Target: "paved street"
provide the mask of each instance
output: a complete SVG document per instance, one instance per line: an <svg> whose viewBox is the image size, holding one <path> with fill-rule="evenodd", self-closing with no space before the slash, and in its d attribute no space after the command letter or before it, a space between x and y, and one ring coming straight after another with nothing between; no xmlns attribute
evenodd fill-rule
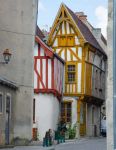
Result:
<svg viewBox="0 0 116 150"><path fill-rule="evenodd" d="M99 139L81 139L80 141L76 141L71 143L62 144L58 146L56 146L55 150L106 150L106 138L101 138Z"/></svg>
<svg viewBox="0 0 116 150"><path fill-rule="evenodd" d="M96 138L92 139L84 138L82 139L73 141L69 141L65 143L61 144L46 148L47 147L37 146L24 146L16 147L11 149L7 149L8 150L106 150L106 138ZM2 150L6 150L6 149L2 149Z"/></svg>

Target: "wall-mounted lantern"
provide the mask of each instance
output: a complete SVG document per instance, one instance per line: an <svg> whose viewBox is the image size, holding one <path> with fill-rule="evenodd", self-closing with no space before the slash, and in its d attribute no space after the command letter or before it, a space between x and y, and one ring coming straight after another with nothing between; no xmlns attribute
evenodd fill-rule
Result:
<svg viewBox="0 0 116 150"><path fill-rule="evenodd" d="M9 50L10 49L5 49L3 53L4 61L5 62L0 62L0 63L4 64L8 64L11 58L11 54L12 55Z"/></svg>

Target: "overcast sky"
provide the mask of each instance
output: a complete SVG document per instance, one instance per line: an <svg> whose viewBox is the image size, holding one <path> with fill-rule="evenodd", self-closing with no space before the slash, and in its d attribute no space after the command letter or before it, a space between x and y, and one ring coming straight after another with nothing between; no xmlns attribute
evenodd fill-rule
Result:
<svg viewBox="0 0 116 150"><path fill-rule="evenodd" d="M49 30L49 29L52 25L59 8L61 3L64 2L71 10L75 12L82 11L88 16L88 21L95 27L97 27L102 28L102 32L105 37L106 37L107 18L107 1L109 0L39 0L38 11L38 24L41 29L44 29Z"/></svg>

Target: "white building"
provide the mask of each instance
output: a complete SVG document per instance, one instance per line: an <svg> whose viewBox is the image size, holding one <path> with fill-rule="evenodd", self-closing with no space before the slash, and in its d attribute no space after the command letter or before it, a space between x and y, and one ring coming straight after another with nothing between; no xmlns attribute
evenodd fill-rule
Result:
<svg viewBox="0 0 116 150"><path fill-rule="evenodd" d="M34 98L34 105L35 110L34 114L33 119L37 127L39 136L39 140L43 140L43 138L45 135L46 131L50 130L48 129L56 130L57 128L58 121L60 114L60 103L62 99L63 82L64 68L64 61L57 55L53 52L51 48L50 48L42 41L43 37L41 32L38 27L37 34L37 35L35 39L34 60L34 93L35 91Z"/></svg>

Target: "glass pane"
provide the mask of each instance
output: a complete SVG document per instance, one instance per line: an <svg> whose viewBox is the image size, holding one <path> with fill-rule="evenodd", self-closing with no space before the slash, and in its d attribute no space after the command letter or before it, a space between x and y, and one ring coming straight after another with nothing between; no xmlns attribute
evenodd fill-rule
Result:
<svg viewBox="0 0 116 150"><path fill-rule="evenodd" d="M68 71L75 71L75 65L68 65Z"/></svg>
<svg viewBox="0 0 116 150"><path fill-rule="evenodd" d="M6 112L10 113L10 97L8 95L6 98Z"/></svg>
<svg viewBox="0 0 116 150"><path fill-rule="evenodd" d="M68 73L68 81L70 82L74 82L75 80L75 73Z"/></svg>

